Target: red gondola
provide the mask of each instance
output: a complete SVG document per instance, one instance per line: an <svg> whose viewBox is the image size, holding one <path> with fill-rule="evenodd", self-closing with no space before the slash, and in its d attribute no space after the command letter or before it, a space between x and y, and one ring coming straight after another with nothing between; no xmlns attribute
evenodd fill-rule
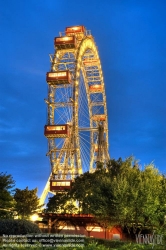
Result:
<svg viewBox="0 0 166 250"><path fill-rule="evenodd" d="M71 188L71 184L72 180L52 180L54 179L50 180L50 191L64 191Z"/></svg>
<svg viewBox="0 0 166 250"><path fill-rule="evenodd" d="M105 121L106 119L106 115L104 114L97 114L99 115L94 115L92 116L92 120L97 121Z"/></svg>
<svg viewBox="0 0 166 250"><path fill-rule="evenodd" d="M44 135L48 138L65 138L69 136L69 125L67 124L62 124L60 125L45 125L44 130Z"/></svg>
<svg viewBox="0 0 166 250"><path fill-rule="evenodd" d="M93 85L89 86L89 89L90 93L96 93L104 91L103 90L103 86L100 84L95 84L97 85Z"/></svg>
<svg viewBox="0 0 166 250"><path fill-rule="evenodd" d="M51 72L47 72L46 76L46 80L48 83L48 84L52 85L67 84L71 84L72 81L70 71L68 70L66 71L59 71Z"/></svg>
<svg viewBox="0 0 166 250"><path fill-rule="evenodd" d="M69 34L72 35L70 34L80 33L84 33L85 31L85 27L83 26L72 26L70 27L66 27L66 28L65 32L67 36Z"/></svg>
<svg viewBox="0 0 166 250"><path fill-rule="evenodd" d="M75 36L66 36L62 37L56 37L54 41L54 44L57 49L62 49L75 48L77 44L77 41Z"/></svg>

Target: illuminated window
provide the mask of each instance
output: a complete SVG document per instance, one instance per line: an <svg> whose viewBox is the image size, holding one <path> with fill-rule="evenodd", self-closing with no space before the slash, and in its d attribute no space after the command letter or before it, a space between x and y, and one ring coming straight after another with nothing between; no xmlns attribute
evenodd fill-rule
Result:
<svg viewBox="0 0 166 250"><path fill-rule="evenodd" d="M46 129L48 131L58 131L65 130L65 126L47 126Z"/></svg>
<svg viewBox="0 0 166 250"><path fill-rule="evenodd" d="M57 42L60 41L58 42L65 41L72 41L73 39L73 37L63 37L59 38L56 38L56 42Z"/></svg>
<svg viewBox="0 0 166 250"><path fill-rule="evenodd" d="M79 32L83 32L85 28L84 26L75 26L71 27L67 27L66 29L66 33Z"/></svg>
<svg viewBox="0 0 166 250"><path fill-rule="evenodd" d="M59 182L58 185L61 186L70 186L70 182Z"/></svg>
<svg viewBox="0 0 166 250"><path fill-rule="evenodd" d="M57 186L57 182L52 182L52 186Z"/></svg>
<svg viewBox="0 0 166 250"><path fill-rule="evenodd" d="M73 226L68 225L64 227L64 226L60 226L59 228L63 230L75 230L75 227ZM78 228L78 227L77 227ZM78 230L78 229L77 230Z"/></svg>
<svg viewBox="0 0 166 250"><path fill-rule="evenodd" d="M103 232L103 229L100 227L93 227L89 226L88 225L87 230L97 232Z"/></svg>
<svg viewBox="0 0 166 250"><path fill-rule="evenodd" d="M48 77L57 77L66 76L66 72L50 72L49 74L48 72Z"/></svg>
<svg viewBox="0 0 166 250"><path fill-rule="evenodd" d="M81 31L81 27L70 27L72 28L67 28L66 32L80 31Z"/></svg>
<svg viewBox="0 0 166 250"><path fill-rule="evenodd" d="M60 186L58 187L63 186L70 186L70 182L63 182L65 181L60 182L52 181L52 186Z"/></svg>
<svg viewBox="0 0 166 250"><path fill-rule="evenodd" d="M56 130L56 126L47 126L46 129L48 131L52 131Z"/></svg>
<svg viewBox="0 0 166 250"><path fill-rule="evenodd" d="M56 126L55 130L65 130L65 126Z"/></svg>

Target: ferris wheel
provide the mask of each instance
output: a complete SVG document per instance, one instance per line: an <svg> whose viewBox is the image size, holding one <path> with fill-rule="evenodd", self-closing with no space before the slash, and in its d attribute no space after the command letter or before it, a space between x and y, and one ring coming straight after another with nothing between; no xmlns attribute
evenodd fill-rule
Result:
<svg viewBox="0 0 166 250"><path fill-rule="evenodd" d="M48 150L47 155L50 160L51 170L51 174L42 195L44 201L47 192L56 192L65 190L70 188L72 180L79 175L86 171L93 172L96 168L96 162L101 162L105 163L109 158L108 147L108 124L106 100L105 89L100 59L96 45L90 31L86 30L84 26L75 26L66 28L64 33L60 32L59 36L54 39L55 54L50 55L51 69L46 75L46 79L48 86L48 96L45 100L47 107L47 124L44 129L44 134L48 140Z"/></svg>

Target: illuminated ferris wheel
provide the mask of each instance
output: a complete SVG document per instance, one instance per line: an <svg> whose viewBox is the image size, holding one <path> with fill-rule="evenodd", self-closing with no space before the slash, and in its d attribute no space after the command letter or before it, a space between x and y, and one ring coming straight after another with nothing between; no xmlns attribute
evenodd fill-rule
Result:
<svg viewBox="0 0 166 250"><path fill-rule="evenodd" d="M94 39L90 32L83 26L76 26L72 27L67 27L64 33L60 32L59 36L54 39L55 53L50 55L51 69L46 75L46 79L48 86L48 96L45 100L48 112L47 123L45 126L44 133L48 140L48 149L47 156L49 156L51 168L51 174L42 195L45 198L47 191L56 192L65 190L70 188L72 180L79 175L86 171L93 172L96 168L96 162L101 162L105 163L109 158L108 149L108 128L107 111L105 89L101 64L97 48L95 44Z"/></svg>

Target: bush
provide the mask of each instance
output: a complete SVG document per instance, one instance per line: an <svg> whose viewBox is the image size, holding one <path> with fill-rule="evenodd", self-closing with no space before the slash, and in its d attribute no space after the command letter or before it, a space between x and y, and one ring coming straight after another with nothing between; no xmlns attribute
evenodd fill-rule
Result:
<svg viewBox="0 0 166 250"><path fill-rule="evenodd" d="M89 245L91 243L95 242L99 245L103 245L108 248L115 248L120 249L120 247L124 245L125 244L126 244L125 242L121 241L112 240L108 240L100 238L85 238L85 245Z"/></svg>
<svg viewBox="0 0 166 250"><path fill-rule="evenodd" d="M148 250L152 249L153 244L139 244L131 242L119 241L109 240L93 238L85 238L85 250L88 249L88 250L92 248L89 248L89 246L93 246L95 243L97 247L95 248L93 249L98 249L97 246L100 249L107 250L105 249L124 250L139 250L143 249ZM166 250L165 243L164 239L163 241L163 245L154 245L154 249L159 250ZM104 248L100 248L101 246Z"/></svg>
<svg viewBox="0 0 166 250"><path fill-rule="evenodd" d="M0 235L6 234L7 235L23 235L31 233L41 233L41 231L36 224L29 221L20 219L16 220L12 219L4 219L0 220Z"/></svg>

